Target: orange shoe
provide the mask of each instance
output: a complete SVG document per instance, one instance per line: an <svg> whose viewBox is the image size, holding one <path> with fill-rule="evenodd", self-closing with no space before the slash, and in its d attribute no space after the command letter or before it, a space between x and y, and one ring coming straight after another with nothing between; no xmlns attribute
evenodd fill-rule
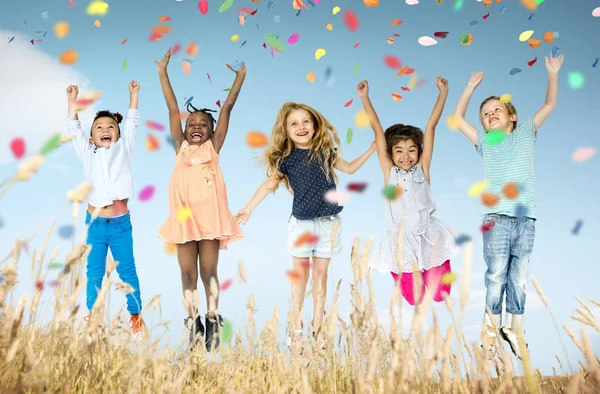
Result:
<svg viewBox="0 0 600 394"><path fill-rule="evenodd" d="M130 321L131 323L132 334L135 336L139 334L142 334L145 328L145 323L143 319L140 315L131 315Z"/></svg>

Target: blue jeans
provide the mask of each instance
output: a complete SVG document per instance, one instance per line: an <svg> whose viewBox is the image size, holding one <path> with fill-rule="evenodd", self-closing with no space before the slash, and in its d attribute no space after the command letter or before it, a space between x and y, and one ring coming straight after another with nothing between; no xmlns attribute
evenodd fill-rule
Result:
<svg viewBox="0 0 600 394"><path fill-rule="evenodd" d="M98 290L102 287L102 283L106 270L106 261L109 247L115 261L119 263L116 270L121 280L133 287L134 292L126 294L128 312L133 315L139 314L142 308L140 289L135 264L133 248L132 226L129 212L122 216L114 218L97 218L91 223L91 216L88 211L85 222L89 226L86 243L92 247L87 260L87 279L86 298L87 308L91 311L98 295Z"/></svg>
<svg viewBox="0 0 600 394"><path fill-rule="evenodd" d="M510 217L504 215L488 214L483 217L483 224L490 227L489 231L483 232L483 253L487 268L485 275L486 295L486 305L494 316L502 313L502 303L506 291L506 312L520 316L524 313L526 297L525 286L528 279L529 269L529 260L533 249L535 233L535 219Z"/></svg>

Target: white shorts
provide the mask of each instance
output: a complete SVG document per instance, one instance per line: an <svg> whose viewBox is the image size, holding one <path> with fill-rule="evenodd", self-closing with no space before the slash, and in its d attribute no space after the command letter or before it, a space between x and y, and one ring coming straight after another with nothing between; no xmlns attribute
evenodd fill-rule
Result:
<svg viewBox="0 0 600 394"><path fill-rule="evenodd" d="M315 257L320 258L331 258L338 255L342 251L341 240L341 235L342 231L341 222L339 215L328 216L305 220L301 220L297 219L293 216L290 217L288 224L288 250L294 257L303 258ZM295 245L298 239L307 233L320 237L316 243L307 243L305 242L298 246Z"/></svg>

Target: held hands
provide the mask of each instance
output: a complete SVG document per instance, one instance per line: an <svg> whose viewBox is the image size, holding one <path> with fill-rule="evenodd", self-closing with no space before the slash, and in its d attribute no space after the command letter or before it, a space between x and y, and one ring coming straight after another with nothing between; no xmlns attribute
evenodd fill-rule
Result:
<svg viewBox="0 0 600 394"><path fill-rule="evenodd" d="M376 141L373 141L370 146L369 150L372 152L375 152L377 149Z"/></svg>
<svg viewBox="0 0 600 394"><path fill-rule="evenodd" d="M130 94L136 94L138 93L140 88L140 84L137 82L133 80L132 80L129 85L129 90Z"/></svg>
<svg viewBox="0 0 600 394"><path fill-rule="evenodd" d="M155 61L157 65L157 70L159 73L164 72L166 72L167 67L172 53L172 49L170 47L167 52L161 61Z"/></svg>
<svg viewBox="0 0 600 394"><path fill-rule="evenodd" d="M482 72L483 71L478 71L473 73L472 74L468 83L468 87L474 89L482 82L485 77Z"/></svg>
<svg viewBox="0 0 600 394"><path fill-rule="evenodd" d="M545 57L545 62L546 68L549 74L558 74L558 70L559 71L563 61L564 57L562 54L557 57L552 57L552 53L551 52L550 57Z"/></svg>
<svg viewBox="0 0 600 394"><path fill-rule="evenodd" d="M236 73L236 76L245 76L246 72L245 62L242 62L241 64L241 68L238 70L234 70L232 66L228 64L225 65L231 70Z"/></svg>
<svg viewBox="0 0 600 394"><path fill-rule="evenodd" d="M70 102L75 102L77 98L78 94L78 86L76 85L69 85L66 89L66 91L69 103Z"/></svg>
<svg viewBox="0 0 600 394"><path fill-rule="evenodd" d="M368 83L366 80L362 80L357 86L357 91L359 95L359 97L363 98L368 97L369 90Z"/></svg>
<svg viewBox="0 0 600 394"><path fill-rule="evenodd" d="M447 79L443 78L442 76L438 76L435 81L435 84L438 89L439 89L440 93L448 94L448 83Z"/></svg>
<svg viewBox="0 0 600 394"><path fill-rule="evenodd" d="M247 223L250 217L251 213L251 211L244 207L238 213L235 217L236 221L237 221L238 225L241 224L243 225Z"/></svg>

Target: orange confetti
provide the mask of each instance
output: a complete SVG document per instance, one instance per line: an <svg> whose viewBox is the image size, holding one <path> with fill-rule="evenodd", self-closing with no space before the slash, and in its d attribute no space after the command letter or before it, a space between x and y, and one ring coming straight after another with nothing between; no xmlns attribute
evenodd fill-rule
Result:
<svg viewBox="0 0 600 394"><path fill-rule="evenodd" d="M482 193L481 196L482 202L485 206L489 207L493 207L494 206L498 203L499 199L500 198L496 195L487 193Z"/></svg>
<svg viewBox="0 0 600 394"><path fill-rule="evenodd" d="M504 186L503 191L504 196L508 199L513 199L517 198L519 194L518 187L516 183L509 183Z"/></svg>
<svg viewBox="0 0 600 394"><path fill-rule="evenodd" d="M387 38L387 43L390 44L390 45L394 43L394 39L390 37L391 38Z"/></svg>
<svg viewBox="0 0 600 394"><path fill-rule="evenodd" d="M330 31L334 30L333 29L333 27L331 23L330 23L326 25L326 28Z"/></svg>
<svg viewBox="0 0 600 394"><path fill-rule="evenodd" d="M69 50L62 53L59 58L59 61L64 64L74 64L78 59L78 55L77 51L73 50Z"/></svg>
<svg viewBox="0 0 600 394"><path fill-rule="evenodd" d="M549 44L553 43L555 41L554 34L553 32L547 31L549 32L545 32L543 36L544 41Z"/></svg>
<svg viewBox="0 0 600 394"><path fill-rule="evenodd" d="M160 23L168 21L172 20L171 19L169 16L165 15L164 15L157 21Z"/></svg>
<svg viewBox="0 0 600 394"><path fill-rule="evenodd" d="M165 246L165 252L170 255L175 255L176 253L176 244L168 243L166 243Z"/></svg>
<svg viewBox="0 0 600 394"><path fill-rule="evenodd" d="M399 102L402 98L402 96L398 93L392 93L392 99L393 97L394 101Z"/></svg>
<svg viewBox="0 0 600 394"><path fill-rule="evenodd" d="M297 283L302 278L302 274L299 272L295 270L291 270L293 271L286 271L286 274L289 280L293 283Z"/></svg>
<svg viewBox="0 0 600 394"><path fill-rule="evenodd" d="M186 53L190 56L195 56L197 55L199 51L199 47L198 46L195 42L191 41L193 42L188 43L186 47Z"/></svg>
<svg viewBox="0 0 600 394"><path fill-rule="evenodd" d="M160 26L156 26L152 28L151 34L154 35L161 36L170 32L171 32L172 28L170 26L162 25Z"/></svg>
<svg viewBox="0 0 600 394"><path fill-rule="evenodd" d="M365 5L365 6L370 7L374 7L379 5L379 0L363 0Z"/></svg>
<svg viewBox="0 0 600 394"><path fill-rule="evenodd" d="M264 133L257 131L249 131L246 138L246 142L250 147L255 148L260 148L268 145L268 138Z"/></svg>
<svg viewBox="0 0 600 394"><path fill-rule="evenodd" d="M483 0L483 3L485 7L488 7L492 5L492 0Z"/></svg>
<svg viewBox="0 0 600 394"><path fill-rule="evenodd" d="M96 20L94 23L94 24L96 27L100 27L101 26L101 22L100 20Z"/></svg>
<svg viewBox="0 0 600 394"><path fill-rule="evenodd" d="M391 23L391 26L401 25L403 22L402 20L396 19Z"/></svg>
<svg viewBox="0 0 600 394"><path fill-rule="evenodd" d="M532 38L531 37L528 41L530 47L534 49L538 48L540 46L541 42L541 40L537 40Z"/></svg>
<svg viewBox="0 0 600 394"><path fill-rule="evenodd" d="M183 70L186 75L189 75L191 68L191 64L187 61L184 60L182 64Z"/></svg>
<svg viewBox="0 0 600 394"><path fill-rule="evenodd" d="M299 236L295 243L295 247L299 247L306 244L309 245L313 245L317 243L319 239L319 236L315 235L310 232L305 232Z"/></svg>
<svg viewBox="0 0 600 394"><path fill-rule="evenodd" d="M70 29L70 25L66 22L59 22L55 24L54 29L55 34L57 38L62 39L66 37Z"/></svg>
<svg viewBox="0 0 600 394"><path fill-rule="evenodd" d="M306 79L310 82L314 82L315 80L315 76L314 72L311 72L307 74Z"/></svg>
<svg viewBox="0 0 600 394"><path fill-rule="evenodd" d="M528 9L532 11L535 11L537 8L537 4L536 0L521 0L521 3Z"/></svg>
<svg viewBox="0 0 600 394"><path fill-rule="evenodd" d="M148 135L146 141L146 149L151 152L158 150L160 147L160 142L158 138L152 135Z"/></svg>

